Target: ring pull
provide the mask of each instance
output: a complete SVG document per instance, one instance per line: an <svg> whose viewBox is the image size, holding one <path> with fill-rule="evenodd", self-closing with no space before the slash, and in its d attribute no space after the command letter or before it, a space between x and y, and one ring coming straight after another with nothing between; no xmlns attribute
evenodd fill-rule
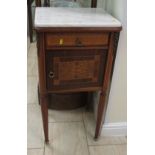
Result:
<svg viewBox="0 0 155 155"><path fill-rule="evenodd" d="M50 79L54 78L54 72L50 71L48 76L50 77L48 78L52 78Z"/></svg>

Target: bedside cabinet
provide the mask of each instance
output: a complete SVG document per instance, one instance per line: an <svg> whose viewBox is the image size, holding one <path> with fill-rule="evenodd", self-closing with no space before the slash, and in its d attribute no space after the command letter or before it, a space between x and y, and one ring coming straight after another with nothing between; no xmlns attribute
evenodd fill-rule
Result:
<svg viewBox="0 0 155 155"><path fill-rule="evenodd" d="M121 25L119 21L107 14L104 10L100 9L84 8L36 8L35 19L35 27L37 34L38 63L39 73L39 98L41 105L42 114L44 131L45 135L45 141L48 142L48 94L53 93L61 93L84 92L89 92L100 91L100 97L98 107L96 127L95 136L96 140L99 137L103 122L104 122L105 113L107 105L110 86L116 53L117 46L119 37L119 33L121 29Z"/></svg>

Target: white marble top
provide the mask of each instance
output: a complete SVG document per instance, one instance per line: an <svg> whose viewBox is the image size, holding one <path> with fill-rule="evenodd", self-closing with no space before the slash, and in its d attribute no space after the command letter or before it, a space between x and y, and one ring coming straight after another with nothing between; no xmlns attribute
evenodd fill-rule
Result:
<svg viewBox="0 0 155 155"><path fill-rule="evenodd" d="M116 19L110 15L102 9L98 8L62 8L44 7L37 7L35 11L35 19L34 23L35 27L121 27L121 23Z"/></svg>

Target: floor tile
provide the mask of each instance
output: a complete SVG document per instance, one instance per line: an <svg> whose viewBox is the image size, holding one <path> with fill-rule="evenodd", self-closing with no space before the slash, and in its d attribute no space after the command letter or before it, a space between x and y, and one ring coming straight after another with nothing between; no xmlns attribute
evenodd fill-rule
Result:
<svg viewBox="0 0 155 155"><path fill-rule="evenodd" d="M83 155L89 155L86 138L83 122L68 122L66 123L49 123L50 135L49 134L50 139L50 143L49 145L45 145L45 155Z"/></svg>
<svg viewBox="0 0 155 155"><path fill-rule="evenodd" d="M94 139L95 129L96 125L94 117L94 114L91 112L84 112L83 116L84 118L84 122L86 130L87 137L88 143L88 145L105 145L110 144L108 145L117 144L125 144L127 143L126 138L125 136L120 137L114 136L116 137L112 136L114 137L100 137L96 142Z"/></svg>
<svg viewBox="0 0 155 155"><path fill-rule="evenodd" d="M90 155L127 155L127 149L126 145L106 145L104 146L91 146L89 147Z"/></svg>
<svg viewBox="0 0 155 155"><path fill-rule="evenodd" d="M38 81L37 77L28 77L27 80L27 102L28 104L32 103L35 104L33 103L38 104L38 94L37 93L38 89L37 91L38 87Z"/></svg>
<svg viewBox="0 0 155 155"><path fill-rule="evenodd" d="M30 41L30 37L27 37L27 55L29 54L30 44L31 46Z"/></svg>
<svg viewBox="0 0 155 155"><path fill-rule="evenodd" d="M27 155L43 155L44 153L44 149L28 149L27 151Z"/></svg>
<svg viewBox="0 0 155 155"><path fill-rule="evenodd" d="M81 121L84 119L82 118L83 112L84 109L82 108L78 108L80 109L72 110L51 110L47 111L49 112L49 122L64 122L68 121L66 122L75 121Z"/></svg>
<svg viewBox="0 0 155 155"><path fill-rule="evenodd" d="M41 113L39 105L31 105L31 104L27 106L27 148L43 148L44 146L44 140L42 124Z"/></svg>
<svg viewBox="0 0 155 155"><path fill-rule="evenodd" d="M38 64L36 58L32 57L28 57L27 62L27 75L30 76L37 76L38 78Z"/></svg>

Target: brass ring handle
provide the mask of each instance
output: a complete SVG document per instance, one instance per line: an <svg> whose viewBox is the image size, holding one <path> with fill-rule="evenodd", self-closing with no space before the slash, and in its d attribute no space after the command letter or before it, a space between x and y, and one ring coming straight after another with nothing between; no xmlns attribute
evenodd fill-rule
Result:
<svg viewBox="0 0 155 155"><path fill-rule="evenodd" d="M50 77L48 78L52 78L50 79L54 78L54 72L50 71L48 76Z"/></svg>

